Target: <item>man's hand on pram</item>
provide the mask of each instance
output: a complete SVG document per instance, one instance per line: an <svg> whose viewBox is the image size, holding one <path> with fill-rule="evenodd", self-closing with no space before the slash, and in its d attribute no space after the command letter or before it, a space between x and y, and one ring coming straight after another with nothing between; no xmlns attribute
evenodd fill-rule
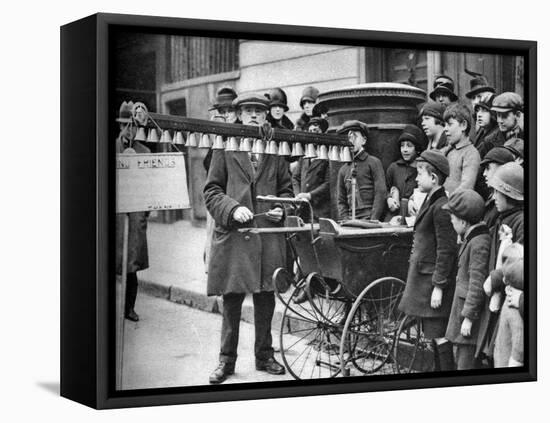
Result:
<svg viewBox="0 0 550 423"><path fill-rule="evenodd" d="M249 221L253 219L254 215L247 207L241 206L237 207L233 213L233 219L240 223L244 223Z"/></svg>

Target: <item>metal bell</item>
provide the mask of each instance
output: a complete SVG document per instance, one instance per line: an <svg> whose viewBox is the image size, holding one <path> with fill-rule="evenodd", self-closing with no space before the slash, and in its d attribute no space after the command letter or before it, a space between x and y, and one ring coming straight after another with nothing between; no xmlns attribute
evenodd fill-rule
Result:
<svg viewBox="0 0 550 423"><path fill-rule="evenodd" d="M137 130L134 140L139 141L146 141L147 139L145 128L141 127L140 126Z"/></svg>
<svg viewBox="0 0 550 423"><path fill-rule="evenodd" d="M224 149L224 143L223 138L221 135L217 135L215 138L212 148L212 149L216 149L219 150Z"/></svg>
<svg viewBox="0 0 550 423"><path fill-rule="evenodd" d="M341 153L341 157L340 161L349 163L353 161L350 149L349 147L343 147Z"/></svg>
<svg viewBox="0 0 550 423"><path fill-rule="evenodd" d="M174 144L180 145L184 145L185 143L185 141L181 132L182 131L177 131L175 134L174 140Z"/></svg>
<svg viewBox="0 0 550 423"><path fill-rule="evenodd" d="M340 157L339 150L337 146L334 145L330 147L329 152L329 160L334 161L340 161Z"/></svg>
<svg viewBox="0 0 550 423"><path fill-rule="evenodd" d="M197 134L193 133L189 133L188 135L187 144L188 147L197 147L198 145L197 138Z"/></svg>
<svg viewBox="0 0 550 423"><path fill-rule="evenodd" d="M284 141L279 144L278 155L281 156L289 156L291 155L291 151L288 142Z"/></svg>
<svg viewBox="0 0 550 423"><path fill-rule="evenodd" d="M274 141L269 141L268 144L265 154L272 155L277 155L278 151L277 143Z"/></svg>
<svg viewBox="0 0 550 423"><path fill-rule="evenodd" d="M304 151L302 145L299 143L293 143L293 145L291 155L293 157L300 157L304 156Z"/></svg>
<svg viewBox="0 0 550 423"><path fill-rule="evenodd" d="M251 152L252 148L251 147L250 139L248 138L243 138L240 143L240 148L239 148L241 152Z"/></svg>
<svg viewBox="0 0 550 423"><path fill-rule="evenodd" d="M328 149L326 145L320 145L318 149L318 158L324 160L328 160Z"/></svg>
<svg viewBox="0 0 550 423"><path fill-rule="evenodd" d="M307 144L306 147L305 158L315 158L317 157L317 153L313 144Z"/></svg>
<svg viewBox="0 0 550 423"><path fill-rule="evenodd" d="M147 139L148 142L159 142L159 139L158 134L155 128L150 128L149 133Z"/></svg>
<svg viewBox="0 0 550 423"><path fill-rule="evenodd" d="M239 148L237 139L234 137L230 137L226 145L225 150L228 151L239 151Z"/></svg>
<svg viewBox="0 0 550 423"><path fill-rule="evenodd" d="M212 145L209 134L203 134L201 138L201 140L198 146L198 148L204 149L208 149L211 148Z"/></svg>
<svg viewBox="0 0 550 423"><path fill-rule="evenodd" d="M162 134L160 142L171 143L172 143L172 138L170 133L168 130L164 130Z"/></svg>
<svg viewBox="0 0 550 423"><path fill-rule="evenodd" d="M256 154L265 154L265 149L263 141L260 139L255 139L253 146L252 152Z"/></svg>

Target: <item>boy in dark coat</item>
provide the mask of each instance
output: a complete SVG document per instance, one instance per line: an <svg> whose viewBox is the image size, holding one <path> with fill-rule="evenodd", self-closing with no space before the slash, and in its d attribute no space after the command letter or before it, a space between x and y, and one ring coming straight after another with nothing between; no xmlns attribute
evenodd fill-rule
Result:
<svg viewBox="0 0 550 423"><path fill-rule="evenodd" d="M286 369L273 358L271 327L275 304L272 276L276 268L286 266L286 253L284 239L275 235L264 235L238 232L238 227L278 227L282 225L283 210L281 206L272 206L267 203L257 203L256 195L271 195L281 197L293 197L290 175L284 158L274 155L264 155L257 157L252 153L237 151L214 150L210 169L204 190L205 203L216 224L213 239L207 281L207 295L223 295L221 346L218 366L210 376L210 383L221 383L234 372L237 352L242 304L246 294L252 294L254 307L256 369L273 374L283 374ZM264 95L250 94L237 97L234 102L243 124L259 126L265 122L269 103Z"/></svg>
<svg viewBox="0 0 550 423"><path fill-rule="evenodd" d="M386 184L382 163L379 159L367 153L364 147L368 139L368 128L365 123L355 120L345 121L337 132L341 134L347 134L349 141L353 143L353 163L346 163L338 171L337 200L339 219L347 220L352 218L352 207L353 197L352 193L353 179L356 179L355 192L355 219L380 220L384 214L387 195Z"/></svg>
<svg viewBox="0 0 550 423"><path fill-rule="evenodd" d="M456 233L462 241L458 255L458 267L455 291L448 325L445 337L456 346L456 354L455 359L457 370L473 369L478 367L475 358L475 350L478 331L478 323L485 301L483 289L483 284L488 273L488 266L490 246L490 235L486 224L481 220L484 213L484 202L482 197L473 190L458 190L450 196L449 201L443 208L449 210L451 214L451 222Z"/></svg>
<svg viewBox="0 0 550 423"><path fill-rule="evenodd" d="M399 307L402 312L421 319L425 338L432 339L436 351L434 366L434 370L454 370L454 364L452 346L445 338L454 290L457 246L455 233L452 226L449 211L442 208L447 202L447 196L442 186L449 173L449 163L442 153L432 150L422 152L419 160L417 180L419 189L428 194L416 217L414 237L406 286Z"/></svg>

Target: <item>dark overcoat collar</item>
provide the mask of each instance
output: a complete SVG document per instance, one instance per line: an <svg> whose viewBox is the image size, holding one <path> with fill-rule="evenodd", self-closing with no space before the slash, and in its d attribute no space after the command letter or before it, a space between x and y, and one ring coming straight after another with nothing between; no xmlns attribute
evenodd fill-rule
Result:
<svg viewBox="0 0 550 423"><path fill-rule="evenodd" d="M415 227L417 226L419 222L424 216L429 207L438 199L442 197L446 197L446 195L445 191L443 187L440 187L439 189L432 193L432 195L425 199L425 200L420 209L415 222Z"/></svg>
<svg viewBox="0 0 550 423"><path fill-rule="evenodd" d="M458 256L460 257L464 250L465 250L466 246L471 240L477 236L485 234L489 234L489 229L485 223L486 222L480 222L472 227L470 231L467 234L464 240L461 245Z"/></svg>

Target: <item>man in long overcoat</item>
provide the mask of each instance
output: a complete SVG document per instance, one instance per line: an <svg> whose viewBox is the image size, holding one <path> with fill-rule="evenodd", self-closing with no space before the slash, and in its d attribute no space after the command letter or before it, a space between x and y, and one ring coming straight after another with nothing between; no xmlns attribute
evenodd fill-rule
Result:
<svg viewBox="0 0 550 423"><path fill-rule="evenodd" d="M215 223L208 273L207 286L207 295L223 295L223 317L219 365L210 376L210 383L221 383L230 375L234 373L237 351L242 303L246 294L252 294L254 306L256 369L273 374L283 374L286 369L273 358L271 326L275 303L272 275L276 268L285 266L286 253L284 239L276 235L263 235L238 232L241 227L282 227L283 206L256 202L257 195L270 195L282 197L293 197L288 165L283 158L275 155L256 155L248 152L215 150L204 190L205 204ZM237 97L233 102L244 125L262 125L265 121L269 102L263 95L250 94Z"/></svg>

